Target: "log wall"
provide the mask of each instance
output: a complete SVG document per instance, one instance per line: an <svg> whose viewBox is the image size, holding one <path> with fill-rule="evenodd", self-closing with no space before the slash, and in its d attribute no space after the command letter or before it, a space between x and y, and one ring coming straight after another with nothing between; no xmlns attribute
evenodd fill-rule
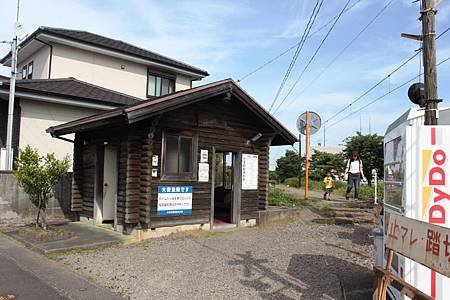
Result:
<svg viewBox="0 0 450 300"><path fill-rule="evenodd" d="M163 114L119 129L98 130L83 133L83 139L90 141L86 146L78 134L76 138L74 158L73 210L82 210L82 215L92 217L95 190L94 186L95 166L95 145L99 146L106 142L118 144L119 166L118 175L117 224L133 227L153 228L183 224L209 223L211 215L211 197L213 149L217 152L227 151L237 153L259 154L258 190L241 190L240 213L241 219L256 218L257 211L267 208L269 149L270 142L274 134L264 123L238 101L234 99L226 101L217 97ZM163 165L162 144L163 132L169 131L193 136L196 146L194 168L195 178L197 179L197 164L200 160L200 149L208 150L208 162L210 166L209 182L199 182L195 180L165 180L161 178ZM157 191L159 185L193 186L192 215L164 216L157 216ZM158 177L152 178L151 173L152 169L151 162L153 154L159 156ZM257 142L251 143L247 142L258 133L264 134Z"/></svg>

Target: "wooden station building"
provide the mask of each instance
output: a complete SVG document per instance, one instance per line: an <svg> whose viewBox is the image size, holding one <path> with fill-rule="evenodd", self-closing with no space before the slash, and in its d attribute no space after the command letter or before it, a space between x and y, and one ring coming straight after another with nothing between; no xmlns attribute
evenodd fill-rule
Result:
<svg viewBox="0 0 450 300"><path fill-rule="evenodd" d="M163 227L194 225L207 228L231 224L227 226L242 226L255 221L258 211L266 209L268 196L269 146L291 145L297 141L296 137L291 133L232 80L227 79L221 81L151 99L100 114L51 127L47 130L53 137L65 139L63 135L75 133L73 164L72 210L78 213L80 218L95 223L113 223L116 229L125 233L130 233L136 230L148 231Z"/></svg>

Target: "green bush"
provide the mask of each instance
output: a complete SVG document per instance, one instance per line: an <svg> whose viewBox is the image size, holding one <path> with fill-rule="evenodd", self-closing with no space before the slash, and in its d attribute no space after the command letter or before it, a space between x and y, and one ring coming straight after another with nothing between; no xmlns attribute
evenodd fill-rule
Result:
<svg viewBox="0 0 450 300"><path fill-rule="evenodd" d="M273 187L269 187L269 194L268 201L269 205L276 206L299 206L304 205L304 200L296 198L296 197L279 188Z"/></svg>
<svg viewBox="0 0 450 300"><path fill-rule="evenodd" d="M298 185L298 177L292 177L288 178L284 180L284 184L291 187L297 187Z"/></svg>
<svg viewBox="0 0 450 300"><path fill-rule="evenodd" d="M66 157L62 160L58 160L53 153L44 156L40 156L37 150L30 147L31 146L26 146L25 148L20 150L19 156L16 160L16 170L14 171L14 175L19 185L25 193L27 193L33 205L37 208L36 227L38 227L40 223L40 217L42 211L42 219L41 228L46 229L45 213L49 199L53 196L53 186L65 176L66 176L70 166L69 157Z"/></svg>

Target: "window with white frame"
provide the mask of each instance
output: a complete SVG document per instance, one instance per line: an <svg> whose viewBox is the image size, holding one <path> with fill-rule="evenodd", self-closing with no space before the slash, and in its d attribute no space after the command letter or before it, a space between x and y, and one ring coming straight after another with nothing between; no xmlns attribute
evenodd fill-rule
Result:
<svg viewBox="0 0 450 300"><path fill-rule="evenodd" d="M27 64L25 64L22 68L22 74L21 78L24 79L32 79L33 69L33 61L32 61Z"/></svg>

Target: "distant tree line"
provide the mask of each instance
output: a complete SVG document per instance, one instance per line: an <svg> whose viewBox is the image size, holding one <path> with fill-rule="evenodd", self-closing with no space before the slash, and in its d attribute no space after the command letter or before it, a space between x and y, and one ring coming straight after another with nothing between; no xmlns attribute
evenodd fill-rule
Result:
<svg viewBox="0 0 450 300"><path fill-rule="evenodd" d="M330 172L334 175L340 176L344 171L348 159L351 155L353 151L358 151L363 162L363 171L370 184L372 179L372 169L376 169L378 173L378 177L383 177L383 137L376 134L370 134L364 135L357 131L356 135L346 138L343 152L335 154L318 151L314 151L310 159L309 176L312 180L322 180L326 173ZM275 171L270 171L270 179L280 182L284 182L287 178L299 177L299 168L300 158L297 152L291 150L287 150L284 156L280 157L277 161L277 165ZM302 171L304 169L304 157L301 158Z"/></svg>

